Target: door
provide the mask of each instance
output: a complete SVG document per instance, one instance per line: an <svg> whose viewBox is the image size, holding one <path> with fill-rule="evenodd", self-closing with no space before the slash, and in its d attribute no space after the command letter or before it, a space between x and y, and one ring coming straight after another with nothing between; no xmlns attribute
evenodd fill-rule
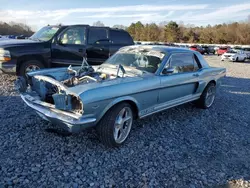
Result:
<svg viewBox="0 0 250 188"><path fill-rule="evenodd" d="M201 67L200 63L197 62L195 57L193 53L189 52L185 52L187 53L173 53L166 64L162 74L161 75L161 89L159 93L159 103L166 103L175 100L185 100L185 98L190 98L195 94L199 84L199 79L198 81L199 74L199 70ZM164 70L168 70L172 69L172 73L164 73Z"/></svg>
<svg viewBox="0 0 250 188"><path fill-rule="evenodd" d="M93 65L97 65L102 64L105 60L109 58L109 50L110 42L108 34L108 29L106 28L90 27L88 31L87 50L86 48L87 58L88 62Z"/></svg>
<svg viewBox="0 0 250 188"><path fill-rule="evenodd" d="M65 66L72 65L81 65L82 61L83 61L83 57L86 57L86 28L81 26L73 26L73 27L66 28L68 29L62 31L54 41L51 48L52 50L51 55L53 64L56 65L60 64L61 65L67 65Z"/></svg>

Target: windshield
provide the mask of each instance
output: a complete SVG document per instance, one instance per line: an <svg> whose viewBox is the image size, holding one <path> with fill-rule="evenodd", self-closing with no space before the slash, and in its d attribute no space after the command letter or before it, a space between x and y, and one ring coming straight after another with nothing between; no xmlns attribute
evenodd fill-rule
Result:
<svg viewBox="0 0 250 188"><path fill-rule="evenodd" d="M133 68L151 73L155 73L158 68L160 65L165 55L166 54L160 51L154 50L153 50L149 48L126 48L119 51L106 61L104 64L120 65L124 66L124 67L126 71L126 67Z"/></svg>
<svg viewBox="0 0 250 188"><path fill-rule="evenodd" d="M47 27L44 27L35 33L29 38L35 40L47 41L51 39L55 34L58 31L59 27L49 26L45 26Z"/></svg>

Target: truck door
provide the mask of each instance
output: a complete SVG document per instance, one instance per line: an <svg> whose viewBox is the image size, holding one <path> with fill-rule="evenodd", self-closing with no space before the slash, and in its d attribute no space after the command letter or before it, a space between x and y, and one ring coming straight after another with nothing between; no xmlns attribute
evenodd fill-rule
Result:
<svg viewBox="0 0 250 188"><path fill-rule="evenodd" d="M109 58L109 52L110 42L109 37L108 28L102 27L89 27L88 32L87 48L86 50L87 60L89 64L93 65L97 65L102 64L105 60Z"/></svg>
<svg viewBox="0 0 250 188"><path fill-rule="evenodd" d="M86 56L86 27L82 26L73 26L67 28L60 33L56 39L52 42L51 51L51 56L52 66L59 66L77 65L81 65L84 56L85 58Z"/></svg>

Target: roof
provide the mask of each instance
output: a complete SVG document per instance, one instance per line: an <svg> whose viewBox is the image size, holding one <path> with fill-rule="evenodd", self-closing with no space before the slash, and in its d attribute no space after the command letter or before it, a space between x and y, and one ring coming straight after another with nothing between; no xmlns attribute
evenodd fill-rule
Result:
<svg viewBox="0 0 250 188"><path fill-rule="evenodd" d="M142 48L156 50L161 51L166 53L169 52L167 53L172 52L177 52L175 51L182 52L196 52L188 49L177 47L168 46L158 45L130 45L132 46L128 46L121 48L124 49L133 47L136 48Z"/></svg>
<svg viewBox="0 0 250 188"><path fill-rule="evenodd" d="M106 26L92 26L85 24L80 24L66 25L62 25L58 24L60 25L48 25L46 26L55 27L63 27L78 26L82 26L94 28L105 28L113 30L125 31L126 32L124 29L114 28L113 28Z"/></svg>

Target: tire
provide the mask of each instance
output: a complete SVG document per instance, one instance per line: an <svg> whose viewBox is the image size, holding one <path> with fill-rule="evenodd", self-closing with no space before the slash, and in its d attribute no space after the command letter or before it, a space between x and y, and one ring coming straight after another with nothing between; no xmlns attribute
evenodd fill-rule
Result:
<svg viewBox="0 0 250 188"><path fill-rule="evenodd" d="M28 70L30 66L30 72L32 67L35 68L32 70L38 70L44 68L45 68L42 62L41 62L37 60L30 60L28 61L27 61L21 64L19 71L19 74L17 75L25 77L28 75L26 75L28 71L27 68Z"/></svg>
<svg viewBox="0 0 250 188"><path fill-rule="evenodd" d="M196 102L195 100L195 105L200 108L205 109L207 109L211 107L215 99L216 91L216 87L214 83L209 83L204 90L201 96L200 95L200 100L199 98ZM211 100L209 103L208 99L209 100L207 95L210 93L207 93L211 91L212 90L213 95L211 95L209 96L213 98L209 99Z"/></svg>
<svg viewBox="0 0 250 188"><path fill-rule="evenodd" d="M238 62L238 56L235 61L236 62Z"/></svg>
<svg viewBox="0 0 250 188"><path fill-rule="evenodd" d="M244 58L243 61L244 63L246 60L246 58Z"/></svg>
<svg viewBox="0 0 250 188"><path fill-rule="evenodd" d="M130 133L133 122L134 116L132 108L130 104L123 102L125 103L120 103L116 105L109 110L108 111L100 121L97 126L96 129L99 136L100 141L105 145L109 147L117 147L121 145L126 141L129 134ZM126 112L123 113L124 108ZM126 118L129 119L125 121ZM117 122L122 122L120 123Z"/></svg>

